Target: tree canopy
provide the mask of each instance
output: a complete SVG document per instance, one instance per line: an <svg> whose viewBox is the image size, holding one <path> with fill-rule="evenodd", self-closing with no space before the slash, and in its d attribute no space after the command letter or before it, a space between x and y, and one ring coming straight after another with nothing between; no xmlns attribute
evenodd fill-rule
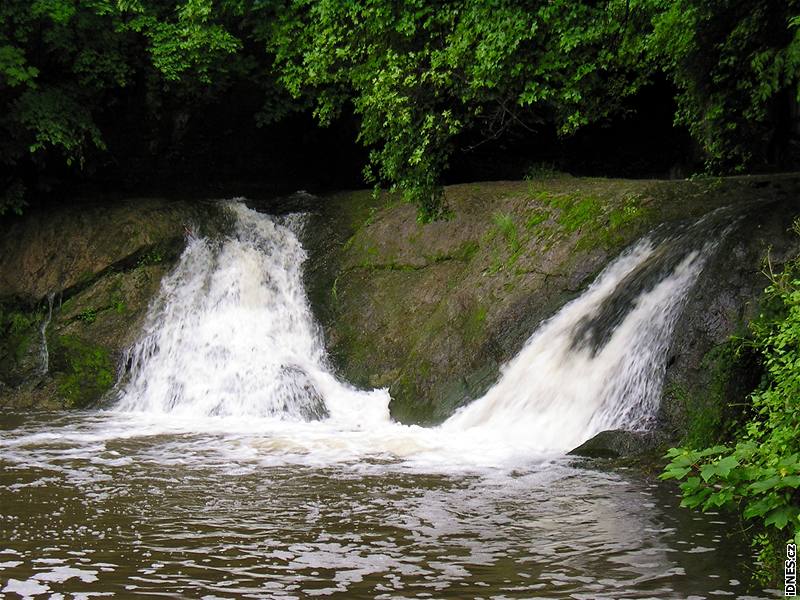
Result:
<svg viewBox="0 0 800 600"><path fill-rule="evenodd" d="M320 125L334 123L344 112L356 114L359 140L370 152L364 178L377 185L392 185L418 205L424 219L441 213L440 179L455 155L486 141L521 132L534 138L547 126L567 137L587 124L602 122L630 108L628 101L656 77L666 76L672 84L677 107L675 122L689 130L709 171L730 172L796 162L800 60L800 11L796 0L680 0L536 1L492 0L351 2L343 0L8 0L0 5L0 161L3 193L0 212L20 207L29 188L42 186L49 176L89 173L107 163L124 161L131 145L159 148L159 139L178 136L190 115L245 87L260 98L257 106L247 103L253 125L270 126L296 111L312 110Z"/></svg>

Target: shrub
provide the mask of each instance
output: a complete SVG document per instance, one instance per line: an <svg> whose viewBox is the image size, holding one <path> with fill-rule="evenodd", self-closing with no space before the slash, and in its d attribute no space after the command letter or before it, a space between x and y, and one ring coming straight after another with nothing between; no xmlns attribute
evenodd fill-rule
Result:
<svg viewBox="0 0 800 600"><path fill-rule="evenodd" d="M793 539L800 544L800 256L786 264L782 273L776 276L769 264L768 272L771 282L765 293L768 301L780 310L764 313L751 324L753 348L760 354L765 371L761 385L751 395L751 413L738 435L735 445L719 445L703 449L671 448L666 455L671 460L660 477L680 481L683 495L682 506L706 510L735 505L740 506L745 519L754 521L760 526L753 539L763 558L778 551L774 544ZM795 229L800 235L800 220L795 223Z"/></svg>

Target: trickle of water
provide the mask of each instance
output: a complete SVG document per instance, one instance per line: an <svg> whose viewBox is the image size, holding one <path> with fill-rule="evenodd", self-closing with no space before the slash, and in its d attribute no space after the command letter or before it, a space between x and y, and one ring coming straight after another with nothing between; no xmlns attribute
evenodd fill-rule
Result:
<svg viewBox="0 0 800 600"><path fill-rule="evenodd" d="M48 294L48 312L46 317L42 322L40 329L41 340L40 359L40 375L44 376L49 372L49 352L46 335L46 331L52 319L53 305L55 294L52 292Z"/></svg>

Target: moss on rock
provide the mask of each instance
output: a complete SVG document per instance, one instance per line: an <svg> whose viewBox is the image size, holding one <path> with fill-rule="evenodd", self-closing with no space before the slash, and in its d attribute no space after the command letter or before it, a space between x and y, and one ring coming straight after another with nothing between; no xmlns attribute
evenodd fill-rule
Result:
<svg viewBox="0 0 800 600"><path fill-rule="evenodd" d="M0 305L0 381L4 381L8 385L16 386L35 375L40 365L40 326L43 316L41 311L33 307L6 303Z"/></svg>
<svg viewBox="0 0 800 600"><path fill-rule="evenodd" d="M215 233L226 227L226 219L215 205L150 199L121 201L110 205L91 205L69 209L27 213L0 234L0 366L0 407L6 410L87 406L101 397L113 384L119 359L138 334L149 303L159 288L160 281L183 250L187 230ZM45 323L49 360L45 370L41 328ZM52 314L48 299L52 297Z"/></svg>
<svg viewBox="0 0 800 600"><path fill-rule="evenodd" d="M101 399L104 393L110 389L115 379L115 369L108 349L85 341L70 335L57 336L57 341L53 348L55 377L57 388L66 408L83 408Z"/></svg>

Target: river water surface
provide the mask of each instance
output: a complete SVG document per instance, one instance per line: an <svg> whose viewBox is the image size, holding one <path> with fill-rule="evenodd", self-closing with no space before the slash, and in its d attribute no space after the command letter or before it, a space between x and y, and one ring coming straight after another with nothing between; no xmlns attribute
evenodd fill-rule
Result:
<svg viewBox="0 0 800 600"><path fill-rule="evenodd" d="M531 460L512 468L468 468L378 455L348 461L348 450L331 447L322 456L287 444L287 439L256 432L257 423L208 422L205 432L183 431L180 421L169 423L109 413L27 415L5 421L0 444L0 579L5 597L89 598L103 595L177 598L577 598L768 598L749 580L746 570L751 561L735 518L716 514L700 516L678 507L675 486L646 479L635 471L608 470L562 458Z"/></svg>

